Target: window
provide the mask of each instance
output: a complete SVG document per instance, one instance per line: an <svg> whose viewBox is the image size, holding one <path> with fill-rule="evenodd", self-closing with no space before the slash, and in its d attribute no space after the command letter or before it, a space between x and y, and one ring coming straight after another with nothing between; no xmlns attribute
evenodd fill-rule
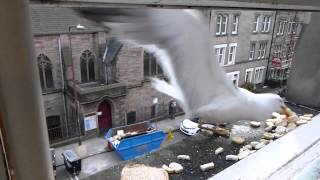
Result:
<svg viewBox="0 0 320 180"><path fill-rule="evenodd" d="M250 45L249 59L249 60L253 60L254 58L255 53L256 43L254 42L253 41Z"/></svg>
<svg viewBox="0 0 320 180"><path fill-rule="evenodd" d="M245 82L247 82L251 83L252 81L253 70L255 69L251 68L248 68L250 69L246 69Z"/></svg>
<svg viewBox="0 0 320 180"><path fill-rule="evenodd" d="M217 60L219 64L223 66L225 63L225 56L227 44L222 44L214 46L215 50L216 60Z"/></svg>
<svg viewBox="0 0 320 180"><path fill-rule="evenodd" d="M46 118L47 125L48 131L49 140L52 141L59 139L63 138L62 137L62 134L60 120L60 116L50 116Z"/></svg>
<svg viewBox="0 0 320 180"><path fill-rule="evenodd" d="M259 15L256 15L253 23L253 31L254 33L258 32L259 25L260 17Z"/></svg>
<svg viewBox="0 0 320 180"><path fill-rule="evenodd" d="M42 54L39 54L37 58L38 64L38 68L40 77L40 81L42 89L47 89L54 88L53 78L52 71L52 65L49 59L46 55Z"/></svg>
<svg viewBox="0 0 320 180"><path fill-rule="evenodd" d="M235 64L235 60L236 54L237 43L233 43L229 44L229 49L228 58L227 65L230 65Z"/></svg>
<svg viewBox="0 0 320 180"><path fill-rule="evenodd" d="M234 34L238 34L238 30L239 20L239 15L234 15L233 18L232 28L232 32L230 33Z"/></svg>
<svg viewBox="0 0 320 180"><path fill-rule="evenodd" d="M271 21L271 17L269 16L264 16L262 24L262 27L261 32L269 32L270 30Z"/></svg>
<svg viewBox="0 0 320 180"><path fill-rule="evenodd" d="M298 23L294 23L292 27L292 34L297 34L299 24Z"/></svg>
<svg viewBox="0 0 320 180"><path fill-rule="evenodd" d="M267 45L267 42L260 42L258 51L258 55L257 59L261 59L265 58L266 49Z"/></svg>
<svg viewBox="0 0 320 180"><path fill-rule="evenodd" d="M128 112L126 116L127 116L127 122L128 126L130 124L132 124L136 122L136 111L130 111L132 112Z"/></svg>
<svg viewBox="0 0 320 180"><path fill-rule="evenodd" d="M156 105L152 105L151 108L151 118L155 118L156 116Z"/></svg>
<svg viewBox="0 0 320 180"><path fill-rule="evenodd" d="M294 22L288 22L288 34L291 34L292 33L293 25L294 27Z"/></svg>
<svg viewBox="0 0 320 180"><path fill-rule="evenodd" d="M157 63L156 58L153 54L146 52L144 52L144 77L154 76L163 74L163 72L161 68Z"/></svg>
<svg viewBox="0 0 320 180"><path fill-rule="evenodd" d="M296 22L289 22L288 25L288 34L296 34L297 32L298 27L298 23Z"/></svg>
<svg viewBox="0 0 320 180"><path fill-rule="evenodd" d="M86 50L81 54L80 59L81 77L81 81L83 82L87 82L94 81L95 79L95 69L94 64L95 58L91 51L87 50Z"/></svg>
<svg viewBox="0 0 320 180"><path fill-rule="evenodd" d="M227 73L227 76L232 82L237 88L238 86L239 79L240 71L235 71L233 72Z"/></svg>
<svg viewBox="0 0 320 180"><path fill-rule="evenodd" d="M228 16L229 15L218 15L217 18L217 24L216 22L217 27L216 31L216 35L226 35L227 30Z"/></svg>
<svg viewBox="0 0 320 180"><path fill-rule="evenodd" d="M278 32L277 30L277 35L283 35L284 33L285 26L287 23L287 21L280 21L279 23Z"/></svg>
<svg viewBox="0 0 320 180"><path fill-rule="evenodd" d="M279 45L275 45L273 55L274 57L281 58L282 46L281 44L277 44Z"/></svg>
<svg viewBox="0 0 320 180"><path fill-rule="evenodd" d="M258 84L259 83L263 82L263 78L265 67L263 66L261 67L259 67L255 68L254 81L254 83Z"/></svg>

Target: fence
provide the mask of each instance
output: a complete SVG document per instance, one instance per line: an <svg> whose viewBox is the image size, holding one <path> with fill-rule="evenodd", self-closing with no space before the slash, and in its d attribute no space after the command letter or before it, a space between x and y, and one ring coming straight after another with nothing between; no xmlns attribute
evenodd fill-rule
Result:
<svg viewBox="0 0 320 180"><path fill-rule="evenodd" d="M80 134L78 133L79 131L78 124L76 123L69 123L71 124L61 125L53 128L49 128L48 131L49 140L51 144L57 142L67 139L76 137Z"/></svg>
<svg viewBox="0 0 320 180"><path fill-rule="evenodd" d="M135 113L136 113L135 121L131 121L131 123L145 121L159 120L164 119L169 117L169 104L167 103L157 103L157 104L150 106L141 107L136 109ZM181 108L179 107L177 107L176 112L176 114L181 113L183 112ZM129 113L128 111L127 114Z"/></svg>

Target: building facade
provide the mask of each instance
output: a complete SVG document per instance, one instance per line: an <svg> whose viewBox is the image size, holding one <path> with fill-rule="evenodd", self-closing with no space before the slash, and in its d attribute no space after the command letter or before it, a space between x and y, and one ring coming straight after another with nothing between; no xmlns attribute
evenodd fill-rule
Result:
<svg viewBox="0 0 320 180"><path fill-rule="evenodd" d="M50 142L54 143L75 138L79 136L86 137L103 133L110 128L147 120L164 118L168 116L169 102L171 98L153 89L148 77L153 76L164 78L162 71L153 55L145 51L142 47L118 40L109 36L108 30L96 26L92 23L79 17L69 9L59 8L31 7L35 49L37 59L43 98ZM77 23L86 27L83 31L76 28Z"/></svg>
<svg viewBox="0 0 320 180"><path fill-rule="evenodd" d="M300 37L301 37L303 29L308 23L311 13L307 12L287 11L277 11L276 14L275 29L273 35L273 39L271 47L271 53L269 61L268 70L268 75L267 79L270 86L285 86L289 75L293 57Z"/></svg>
<svg viewBox="0 0 320 180"><path fill-rule="evenodd" d="M274 25L275 15L275 11L260 11L238 10L209 10L204 12L209 20L209 26L212 37L212 47L215 58L224 69L229 77L236 86L241 86L246 83L250 83L258 85L263 84L264 82L269 56L271 42Z"/></svg>

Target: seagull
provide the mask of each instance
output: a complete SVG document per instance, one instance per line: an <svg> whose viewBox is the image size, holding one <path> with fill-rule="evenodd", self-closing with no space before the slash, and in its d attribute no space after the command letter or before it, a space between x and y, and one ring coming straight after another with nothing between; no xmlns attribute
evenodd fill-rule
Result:
<svg viewBox="0 0 320 180"><path fill-rule="evenodd" d="M111 29L111 34L138 44L144 46L146 50L155 54L158 62L163 70L169 81L165 81L157 78L152 78L152 83L155 89L174 98L184 111L188 119L198 118L203 122L214 124L233 123L240 120L247 120L262 121L270 117L273 112L281 112L281 107L284 103L281 97L275 94L268 93L262 94L255 94L245 89L235 87L215 58L211 42L212 38L205 18L200 11L194 10L170 9L153 9L149 8L141 9L79 8L75 10L85 18L93 21L104 27Z"/></svg>

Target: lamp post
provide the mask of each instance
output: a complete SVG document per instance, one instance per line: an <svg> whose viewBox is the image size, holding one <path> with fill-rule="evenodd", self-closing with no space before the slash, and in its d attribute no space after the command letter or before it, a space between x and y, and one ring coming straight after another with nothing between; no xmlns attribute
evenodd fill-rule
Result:
<svg viewBox="0 0 320 180"><path fill-rule="evenodd" d="M74 101L75 104L76 120L78 128L78 142L80 146L82 144L81 139L81 130L80 126L79 111L78 93L76 91L76 83L75 76L74 63L72 53L72 48L71 33L71 29L74 28L77 30L83 30L87 29L83 26L79 24L77 25L72 25L68 27L68 33L69 43L72 65L72 79L73 83Z"/></svg>

